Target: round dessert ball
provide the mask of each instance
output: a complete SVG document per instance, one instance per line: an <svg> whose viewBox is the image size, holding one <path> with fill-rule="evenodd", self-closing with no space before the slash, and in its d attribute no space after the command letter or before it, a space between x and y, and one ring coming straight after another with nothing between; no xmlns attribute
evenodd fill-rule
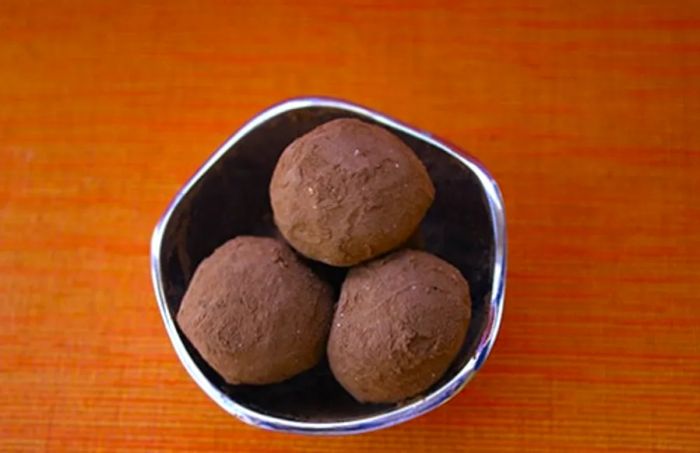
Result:
<svg viewBox="0 0 700 453"><path fill-rule="evenodd" d="M283 381L316 365L323 355L332 315L332 289L306 267L286 244L270 238L240 236L223 244L199 265L183 298L176 320L181 329L206 362L230 384L268 384Z"/></svg>
<svg viewBox="0 0 700 453"><path fill-rule="evenodd" d="M339 304L334 317L327 349L331 369L338 382L359 402L389 403L397 402L421 393L440 379L455 358L465 339L471 315L471 303L468 283L457 269L441 259L422 251L403 250L350 270L342 288Z"/></svg>
<svg viewBox="0 0 700 453"><path fill-rule="evenodd" d="M435 190L427 171L413 151L397 137L381 127L353 119L337 119L319 126L290 144L281 155L274 171L270 186L270 196L275 221L284 238L300 253L310 258L335 266L351 266L389 251L403 244L416 229L433 201Z"/></svg>

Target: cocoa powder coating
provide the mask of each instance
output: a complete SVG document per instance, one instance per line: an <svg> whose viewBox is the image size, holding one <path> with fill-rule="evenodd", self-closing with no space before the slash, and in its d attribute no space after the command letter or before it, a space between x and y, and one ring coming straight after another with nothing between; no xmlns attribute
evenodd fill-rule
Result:
<svg viewBox="0 0 700 453"><path fill-rule="evenodd" d="M291 143L283 152L274 171L270 186L270 197L275 221L281 233L296 250L307 257L336 266L351 266L390 251L405 242L416 229L433 201L435 189L423 164L408 146L384 128L357 120L344 118L331 121L320 126Z"/></svg>
<svg viewBox="0 0 700 453"><path fill-rule="evenodd" d="M455 358L465 339L471 315L471 303L468 283L457 269L441 259L422 251L402 250L350 270L342 288L340 299L333 321L327 351L332 372L341 385L360 402L390 403L400 401L423 392L440 379Z"/></svg>
<svg viewBox="0 0 700 453"><path fill-rule="evenodd" d="M230 384L268 384L283 381L316 365L323 355L332 314L332 289L304 265L286 244L270 238L240 236L223 244L199 265L183 299L176 319L181 329L203 358Z"/></svg>

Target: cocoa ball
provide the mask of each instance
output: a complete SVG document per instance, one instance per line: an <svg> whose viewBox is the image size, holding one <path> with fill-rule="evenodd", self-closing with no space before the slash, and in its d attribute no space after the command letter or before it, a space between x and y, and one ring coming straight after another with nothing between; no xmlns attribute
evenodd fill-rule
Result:
<svg viewBox="0 0 700 453"><path fill-rule="evenodd" d="M426 169L411 149L398 138L383 128L354 119L345 118L327 122L291 143L283 152L274 171L270 186L270 196L275 221L281 233L294 248L305 256L334 266L351 266L390 251L405 242L416 229L433 201L435 190Z"/></svg>
<svg viewBox="0 0 700 453"><path fill-rule="evenodd" d="M286 244L270 238L240 236L223 244L199 265L186 292L177 315L177 321L181 329L206 362L230 384L268 384L283 381L317 364L323 355L332 315L333 298L331 288L306 267Z"/></svg>
<svg viewBox="0 0 700 453"><path fill-rule="evenodd" d="M441 259L422 251L402 250L350 270L342 288L339 304L334 317L327 349L328 357L333 374L342 386L360 402L390 403L400 401L423 392L440 379L455 358L465 339L471 315L471 303L468 283L457 269Z"/></svg>

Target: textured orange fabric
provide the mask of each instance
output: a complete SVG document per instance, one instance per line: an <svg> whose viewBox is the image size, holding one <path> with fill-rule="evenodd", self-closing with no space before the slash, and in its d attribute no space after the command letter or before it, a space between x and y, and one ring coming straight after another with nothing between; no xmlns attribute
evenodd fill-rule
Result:
<svg viewBox="0 0 700 453"><path fill-rule="evenodd" d="M700 450L700 3L696 1L402 1L110 2L2 0L0 8L0 451L212 450L219 451L489 451ZM164 333L150 284L148 248L152 227L177 189L227 136L257 111L285 97L324 93L362 103L437 134L472 151L497 177L506 199L510 251L506 309L500 337L483 370L456 399L431 414L395 428L356 437L319 439L259 431L223 413L197 389L177 360Z"/></svg>

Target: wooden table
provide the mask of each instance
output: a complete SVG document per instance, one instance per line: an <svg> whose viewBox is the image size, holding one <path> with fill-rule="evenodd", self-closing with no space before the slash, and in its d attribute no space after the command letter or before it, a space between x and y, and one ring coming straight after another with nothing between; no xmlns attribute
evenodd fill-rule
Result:
<svg viewBox="0 0 700 453"><path fill-rule="evenodd" d="M700 1L617 1L405 2L212 2L107 2L2 0L0 14L0 450L103 451L205 450L218 451L489 451L700 450L700 18ZM426 129L469 149L492 170L505 195L510 243L506 310L500 337L482 372L457 398L435 412L395 428L357 437L321 439L270 433L248 427L217 408L186 375L166 337L150 285L148 250L152 227L177 189L225 138L256 112L282 99L301 94L327 94L362 103Z"/></svg>

